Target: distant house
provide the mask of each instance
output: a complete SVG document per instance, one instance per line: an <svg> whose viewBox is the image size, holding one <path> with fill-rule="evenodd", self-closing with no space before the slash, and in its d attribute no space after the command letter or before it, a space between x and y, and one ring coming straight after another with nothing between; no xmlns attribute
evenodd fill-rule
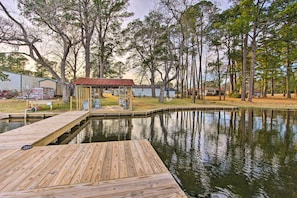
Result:
<svg viewBox="0 0 297 198"><path fill-rule="evenodd" d="M133 87L133 95L136 97L152 97L152 87L147 85L136 85L134 86ZM176 91L176 90L172 88L167 88L169 89L165 89L164 96L165 98L167 95L168 92L168 96L172 98L175 97ZM159 97L160 95L160 86L156 86L155 89L156 97Z"/></svg>

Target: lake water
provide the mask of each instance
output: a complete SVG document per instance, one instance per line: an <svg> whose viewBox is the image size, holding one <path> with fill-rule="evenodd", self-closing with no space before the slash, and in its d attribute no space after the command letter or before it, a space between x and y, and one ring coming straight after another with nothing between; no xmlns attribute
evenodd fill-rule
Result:
<svg viewBox="0 0 297 198"><path fill-rule="evenodd" d="M4 120L0 120L0 133L15 129L21 127L25 125L31 124L31 123L39 121L41 119L30 119L25 121L27 122L24 122L24 119L2 119Z"/></svg>
<svg viewBox="0 0 297 198"><path fill-rule="evenodd" d="M57 144L68 143L81 143L138 139L148 139L168 169L185 192L191 197L297 197L297 111L254 110L224 111L190 111L168 112L143 118L136 118L126 117L109 119L91 118L79 129L63 136L58 139Z"/></svg>
<svg viewBox="0 0 297 198"><path fill-rule="evenodd" d="M297 197L297 116L297 112L293 111L253 110L241 110L237 111L191 111L169 112L161 114L157 114L144 118L123 118L107 119L91 118L85 125L84 129L74 133L70 139L70 143L81 143L137 139L148 139L178 183L190 197Z"/></svg>

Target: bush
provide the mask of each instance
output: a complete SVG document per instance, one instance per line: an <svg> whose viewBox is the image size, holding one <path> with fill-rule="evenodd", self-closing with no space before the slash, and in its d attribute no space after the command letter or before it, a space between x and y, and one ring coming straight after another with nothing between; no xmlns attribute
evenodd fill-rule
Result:
<svg viewBox="0 0 297 198"><path fill-rule="evenodd" d="M230 96L228 97L233 98L241 98L241 94L237 92L234 92L228 95Z"/></svg>

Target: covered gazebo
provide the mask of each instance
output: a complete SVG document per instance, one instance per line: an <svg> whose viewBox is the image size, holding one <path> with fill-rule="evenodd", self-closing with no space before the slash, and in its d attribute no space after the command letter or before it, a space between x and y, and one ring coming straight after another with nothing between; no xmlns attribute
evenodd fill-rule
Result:
<svg viewBox="0 0 297 198"><path fill-rule="evenodd" d="M134 85L134 81L131 79L115 79L95 78L79 78L72 83L75 85L76 101L76 110L82 110L80 109L88 110L92 109L94 107L99 107L98 103L100 104L98 97L100 93L100 89L114 88L118 88L119 90L119 105L123 107L123 109L132 110L133 105L132 102L132 88Z"/></svg>

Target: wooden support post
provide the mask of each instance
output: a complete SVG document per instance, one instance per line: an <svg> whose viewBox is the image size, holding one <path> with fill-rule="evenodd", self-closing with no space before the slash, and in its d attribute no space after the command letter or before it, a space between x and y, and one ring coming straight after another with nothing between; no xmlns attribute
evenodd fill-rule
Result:
<svg viewBox="0 0 297 198"><path fill-rule="evenodd" d="M127 88L129 89L128 93L129 97L128 95L130 101L129 102L129 110L132 110L133 108L133 98L132 87Z"/></svg>
<svg viewBox="0 0 297 198"><path fill-rule="evenodd" d="M77 84L75 88L76 104L76 110L80 110L78 109L79 103L79 97L80 93L79 92L79 88Z"/></svg>
<svg viewBox="0 0 297 198"><path fill-rule="evenodd" d="M89 107L88 111L91 112L92 104L92 87L89 87L88 102L89 100L88 105L89 103Z"/></svg>
<svg viewBox="0 0 297 198"><path fill-rule="evenodd" d="M70 96L70 111L72 111L72 108L73 98L74 97Z"/></svg>

